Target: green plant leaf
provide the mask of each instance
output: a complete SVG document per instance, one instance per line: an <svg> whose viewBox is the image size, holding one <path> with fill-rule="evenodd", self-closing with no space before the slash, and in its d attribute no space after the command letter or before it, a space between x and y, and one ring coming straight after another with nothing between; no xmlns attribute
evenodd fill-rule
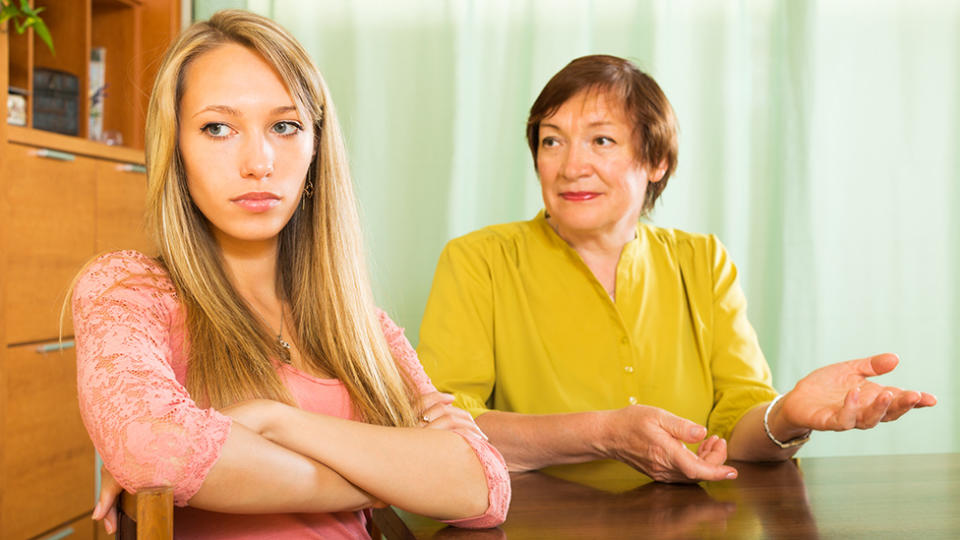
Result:
<svg viewBox="0 0 960 540"><path fill-rule="evenodd" d="M55 55L53 41L48 29L43 21L38 18L34 18L34 21L32 25L36 33L44 42L48 47L52 55Z"/></svg>
<svg viewBox="0 0 960 540"><path fill-rule="evenodd" d="M35 17L46 8L42 7L40 7L23 10L23 12L26 16L31 17Z"/></svg>
<svg viewBox="0 0 960 540"><path fill-rule="evenodd" d="M19 11L16 6L10 5L4 5L0 13L0 24L18 15Z"/></svg>

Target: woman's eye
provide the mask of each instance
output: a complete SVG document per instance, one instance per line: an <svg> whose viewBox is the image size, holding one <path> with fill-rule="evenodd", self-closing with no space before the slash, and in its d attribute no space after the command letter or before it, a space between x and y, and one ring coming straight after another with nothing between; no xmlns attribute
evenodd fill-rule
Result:
<svg viewBox="0 0 960 540"><path fill-rule="evenodd" d="M303 129L299 124L289 121L283 121L277 123L273 125L272 129L276 134L286 136L293 135L297 133Z"/></svg>
<svg viewBox="0 0 960 540"><path fill-rule="evenodd" d="M230 128L226 124L220 123L208 123L203 126L200 130L208 135L215 138L224 138L230 134Z"/></svg>
<svg viewBox="0 0 960 540"><path fill-rule="evenodd" d="M604 136L600 136L595 138L595 143L600 146L609 146L615 143L614 139Z"/></svg>
<svg viewBox="0 0 960 540"><path fill-rule="evenodd" d="M556 138L552 137L544 137L541 142L541 146L545 148L557 146L555 145L559 144Z"/></svg>

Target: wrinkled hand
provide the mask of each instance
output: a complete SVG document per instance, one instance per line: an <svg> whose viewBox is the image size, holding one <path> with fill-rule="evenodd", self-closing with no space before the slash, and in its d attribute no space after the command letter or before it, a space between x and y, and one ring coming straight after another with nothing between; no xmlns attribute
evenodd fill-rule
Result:
<svg viewBox="0 0 960 540"><path fill-rule="evenodd" d="M480 429L470 414L466 411L453 405L454 395L438 392L421 395L421 426L427 428L449 430L487 440L489 439Z"/></svg>
<svg viewBox="0 0 960 540"><path fill-rule="evenodd" d="M900 361L896 355L887 353L865 358L838 363L819 368L800 380L794 388L781 399L780 421L789 427L827 431L842 431L852 429L870 429L879 423L896 420L911 409L933 406L938 402L933 394L877 384L867 379L892 371Z"/></svg>
<svg viewBox="0 0 960 540"><path fill-rule="evenodd" d="M637 469L657 481L690 483L708 480L713 481L736 478L737 472L734 468L724 465L727 455L727 442L715 435L705 440L707 428L658 408L641 405L632 405L625 408L609 412L605 439L607 443L604 453ZM695 454L683 443L694 443L703 441Z"/></svg>
<svg viewBox="0 0 960 540"><path fill-rule="evenodd" d="M97 521L102 520L107 533L112 534L116 532L118 516L117 507L119 500L119 496L124 489L117 482L112 475L105 467L101 467L100 471L101 475L100 490L98 495L98 499L91 517Z"/></svg>

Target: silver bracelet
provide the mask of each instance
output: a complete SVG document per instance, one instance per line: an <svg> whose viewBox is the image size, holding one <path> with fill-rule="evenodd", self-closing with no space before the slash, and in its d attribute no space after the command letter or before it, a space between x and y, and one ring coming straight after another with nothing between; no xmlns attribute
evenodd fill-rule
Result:
<svg viewBox="0 0 960 540"><path fill-rule="evenodd" d="M779 441L772 433L769 427L768 420L770 412L774 406L783 396L783 394L779 395L770 402L766 408L763 418L763 427L770 441L782 449L787 449L799 446L807 442L810 438L812 430L805 435L786 442Z"/></svg>

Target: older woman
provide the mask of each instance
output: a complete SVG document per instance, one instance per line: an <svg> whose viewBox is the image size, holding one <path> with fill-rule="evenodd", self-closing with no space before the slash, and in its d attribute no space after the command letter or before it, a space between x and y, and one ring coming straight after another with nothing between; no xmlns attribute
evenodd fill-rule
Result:
<svg viewBox="0 0 960 540"><path fill-rule="evenodd" d="M576 59L551 78L531 108L526 134L540 180L545 209L532 220L489 227L449 242L441 256L423 321L418 354L439 390L455 395L455 403L471 413L514 471L581 463L588 469L611 466L595 460L616 460L661 481L717 480L737 477L725 460L783 460L793 455L814 430L864 429L898 418L912 408L935 405L933 395L875 384L867 378L891 371L899 360L890 353L826 366L809 374L782 396L771 387L771 375L746 314L746 302L729 255L716 237L650 226L639 221L660 196L677 164L677 136L673 109L656 82L624 59L598 55Z"/></svg>

